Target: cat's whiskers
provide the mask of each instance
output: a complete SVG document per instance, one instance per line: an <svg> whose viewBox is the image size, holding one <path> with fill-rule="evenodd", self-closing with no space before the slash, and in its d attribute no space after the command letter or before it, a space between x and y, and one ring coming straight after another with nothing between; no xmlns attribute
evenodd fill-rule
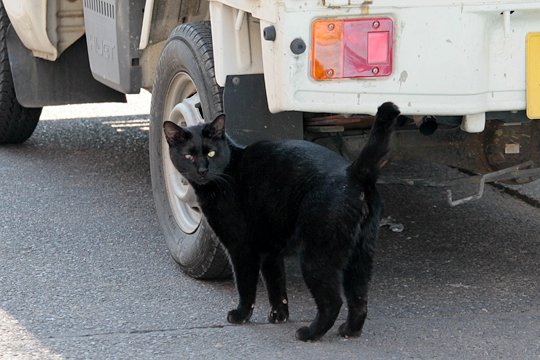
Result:
<svg viewBox="0 0 540 360"><path fill-rule="evenodd" d="M222 172L220 173L212 173L212 175L220 178L231 183L235 181L234 180L233 176L230 175Z"/></svg>
<svg viewBox="0 0 540 360"><path fill-rule="evenodd" d="M211 173L212 177L216 185L221 192L226 192L229 188L230 190L232 177L229 176L225 174L223 174ZM231 179L229 180L227 178L227 176Z"/></svg>

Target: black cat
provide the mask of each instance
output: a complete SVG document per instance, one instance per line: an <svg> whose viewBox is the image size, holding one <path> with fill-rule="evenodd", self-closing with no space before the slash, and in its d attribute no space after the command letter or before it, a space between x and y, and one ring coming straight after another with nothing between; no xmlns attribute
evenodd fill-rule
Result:
<svg viewBox="0 0 540 360"><path fill-rule="evenodd" d="M254 306L257 284L260 270L266 284L271 308L268 318L271 323L285 322L289 317L283 256L285 249L292 245L298 246L303 277L316 303L318 312L315 319L309 326L298 329L296 337L303 341L319 339L333 326L342 305L341 292L343 288L348 307L348 318L338 331L343 337L360 336L367 312L367 295L372 266L372 259L382 211L382 203L375 186L381 163L389 150L390 136L399 111L393 103L385 103L379 107L367 144L352 164L330 150L306 141L259 142L244 148L238 146L225 134L225 119L223 115L216 118L212 123L182 128L171 122L164 122L164 131L173 164L194 188L199 204L209 223L228 252L233 267L239 298L239 306L227 314L229 323L241 324L249 320Z"/></svg>

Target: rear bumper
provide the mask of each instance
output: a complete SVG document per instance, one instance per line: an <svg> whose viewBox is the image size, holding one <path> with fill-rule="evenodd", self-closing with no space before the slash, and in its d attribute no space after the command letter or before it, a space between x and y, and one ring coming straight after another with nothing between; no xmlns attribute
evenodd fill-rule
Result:
<svg viewBox="0 0 540 360"><path fill-rule="evenodd" d="M263 66L269 107L272 112L291 110L313 112L372 114L383 101L392 101L399 105L403 113L409 115L466 115L497 111L525 110L526 106L525 40L528 32L540 32L540 2L494 1L490 4L470 5L404 6L402 1L377 1L367 9L361 6L328 8L320 6L303 8L296 0L278 8L278 15L272 20L261 20L261 39L263 29L268 26L275 26L277 33L275 41L262 41ZM394 21L393 71L389 77L374 79L351 79L316 81L311 78L310 50L311 46L311 22L321 18L352 18L388 16ZM303 39L307 45L307 50L299 55L292 54L290 43L297 38Z"/></svg>

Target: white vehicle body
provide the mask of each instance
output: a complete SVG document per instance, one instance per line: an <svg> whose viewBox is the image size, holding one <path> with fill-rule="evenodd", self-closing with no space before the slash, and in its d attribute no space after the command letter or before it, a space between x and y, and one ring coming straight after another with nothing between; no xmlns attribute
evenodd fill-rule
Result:
<svg viewBox="0 0 540 360"><path fill-rule="evenodd" d="M31 50L34 56L53 61L57 59L60 54L84 34L84 22L82 8L82 0L69 1L25 0L5 0L3 2L11 22L17 33L26 47Z"/></svg>
<svg viewBox="0 0 540 360"><path fill-rule="evenodd" d="M392 101L399 105L405 114L474 115L492 111L524 110L526 106L525 85L525 41L527 33L540 31L540 2L522 1L450 1L446 0L412 1L387 0L383 1L326 1L326 7L319 2L285 1L276 6L268 1L223 1L229 5L251 14L260 21L260 29L273 24L278 32L275 42L261 41L262 64L257 62L259 55L255 51L253 64L249 71L264 72L269 105L272 111L296 110L314 112L362 113L372 114L383 99ZM309 50L299 56L293 55L288 47L292 40L299 37L309 41L312 21L321 18L375 17L388 16L394 20L394 67L392 75L386 78L315 81L310 77ZM211 2L211 14L216 17L229 16L229 21L212 22L217 49L228 49L228 56L216 57L217 80L223 84L226 75L242 72L246 65L240 62L238 54L250 54L249 50L239 51L241 40L231 41L229 33L240 32L232 27L238 12L218 2Z"/></svg>
<svg viewBox="0 0 540 360"><path fill-rule="evenodd" d="M372 114L382 101L393 101L408 115L454 115L465 116L462 128L470 132L483 131L486 112L524 110L527 106L526 98L525 41L527 34L540 31L540 1L500 0L481 1L421 0L408 1L392 0L358 1L332 0L313 1L224 0L209 2L209 16L212 26L217 81L223 87L227 75L264 74L269 109L273 112L292 110L296 111L353 114ZM381 17L392 18L394 26L393 51L393 67L391 76L369 79L340 79L317 81L310 76L311 23L318 19L339 19ZM46 10L55 1L39 0L3 0L12 22L23 42L36 55L53 61L70 41L58 41L68 33L74 37L82 35L82 22L81 0L75 2L59 1L59 16L70 14L71 27L58 26L55 37L45 24L52 21ZM160 0L147 0L141 35L140 49L147 51L153 10L160 6ZM297 56L291 52L290 45L295 38L304 39L308 50ZM265 41L261 32L268 26L274 26L277 34L275 41ZM150 61L143 70L147 88L150 84L155 61Z"/></svg>
<svg viewBox="0 0 540 360"><path fill-rule="evenodd" d="M447 0L413 1L386 0L376 1L329 1L320 2L290 1L276 2L264 1L227 1L211 3L211 15L221 20L212 22L215 48L224 52L223 56L216 56L216 70L218 81L223 85L226 76L247 71L264 73L270 111L296 110L309 112L350 113L372 114L383 99L395 102L405 114L464 115L470 121L466 129L472 132L483 131L484 113L491 111L513 111L526 109L525 41L527 33L540 31L540 2L526 1L451 1ZM309 50L298 56L291 52L288 45L296 38L305 39L309 49L311 24L315 19L328 18L334 19L370 17L387 16L394 20L394 66L392 75L384 78L316 81L311 78ZM248 36L235 28L239 12L236 8L249 14L253 21L240 22L244 28L261 26L250 34L258 42L257 31L273 24L277 30L276 40L247 45ZM250 54L252 59L250 63L245 60Z"/></svg>

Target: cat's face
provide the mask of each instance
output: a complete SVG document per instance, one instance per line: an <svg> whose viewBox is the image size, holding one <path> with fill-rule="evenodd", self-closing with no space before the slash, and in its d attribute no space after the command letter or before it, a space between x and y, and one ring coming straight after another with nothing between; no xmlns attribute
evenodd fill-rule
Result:
<svg viewBox="0 0 540 360"><path fill-rule="evenodd" d="M176 169L192 184L204 185L220 177L223 173L230 160L230 151L225 136L225 120L223 115L219 115L212 123L199 125L183 128L171 122L166 121L163 126L166 139L169 145L169 152L171 160Z"/></svg>

